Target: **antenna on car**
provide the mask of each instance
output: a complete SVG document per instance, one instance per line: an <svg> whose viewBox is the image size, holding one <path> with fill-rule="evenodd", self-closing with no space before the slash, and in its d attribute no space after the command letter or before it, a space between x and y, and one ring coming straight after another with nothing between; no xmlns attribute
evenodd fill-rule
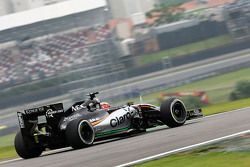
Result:
<svg viewBox="0 0 250 167"><path fill-rule="evenodd" d="M98 92L93 92L95 93L90 93L86 95L89 96L91 100L92 100L97 97L95 96L100 93Z"/></svg>

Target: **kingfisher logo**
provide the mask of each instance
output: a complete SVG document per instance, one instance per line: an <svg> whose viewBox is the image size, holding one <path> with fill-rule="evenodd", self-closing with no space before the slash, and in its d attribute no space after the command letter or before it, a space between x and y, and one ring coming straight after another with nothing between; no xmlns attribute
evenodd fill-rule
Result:
<svg viewBox="0 0 250 167"><path fill-rule="evenodd" d="M114 117L116 118L110 120L110 126L113 127L113 128L118 126L122 124L127 120L129 120L132 116L133 112L129 113L131 112L128 112L122 116L118 117Z"/></svg>

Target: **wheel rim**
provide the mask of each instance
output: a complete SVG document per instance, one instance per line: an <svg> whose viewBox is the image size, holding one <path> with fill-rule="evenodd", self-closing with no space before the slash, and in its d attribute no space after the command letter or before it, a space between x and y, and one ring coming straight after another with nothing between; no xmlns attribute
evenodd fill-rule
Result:
<svg viewBox="0 0 250 167"><path fill-rule="evenodd" d="M81 139L83 143L87 144L89 145L93 143L94 139L94 130L92 126L88 121L84 120L80 122L79 125L78 132Z"/></svg>
<svg viewBox="0 0 250 167"><path fill-rule="evenodd" d="M173 102L171 106L171 113L174 120L178 123L184 123L186 121L187 113L184 105L181 101L177 100Z"/></svg>

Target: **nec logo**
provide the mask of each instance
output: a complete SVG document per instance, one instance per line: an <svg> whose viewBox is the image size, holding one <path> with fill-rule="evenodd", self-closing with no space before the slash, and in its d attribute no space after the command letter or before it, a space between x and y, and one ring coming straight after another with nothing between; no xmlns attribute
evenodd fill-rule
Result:
<svg viewBox="0 0 250 167"><path fill-rule="evenodd" d="M83 105L85 104L83 104L74 106L71 107L72 111L77 111L85 108L87 107Z"/></svg>

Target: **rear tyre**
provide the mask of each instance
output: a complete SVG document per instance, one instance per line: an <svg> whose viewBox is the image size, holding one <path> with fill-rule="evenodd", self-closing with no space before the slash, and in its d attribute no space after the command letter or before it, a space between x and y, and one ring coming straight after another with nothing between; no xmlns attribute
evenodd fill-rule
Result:
<svg viewBox="0 0 250 167"><path fill-rule="evenodd" d="M76 119L76 120L71 121L67 126L65 134L68 143L72 148L77 149L83 148L93 144L95 137L95 135L94 130L92 126L88 121L80 119Z"/></svg>
<svg viewBox="0 0 250 167"><path fill-rule="evenodd" d="M43 148L39 146L35 146L37 145L29 138L22 135L20 131L16 134L16 135L14 143L17 154L21 157L25 159L33 158L35 157L39 157L43 151Z"/></svg>
<svg viewBox="0 0 250 167"><path fill-rule="evenodd" d="M161 104L160 109L161 121L169 127L172 128L176 127L181 126L186 122L187 116L187 111L186 111L184 103L180 100L176 98L169 98Z"/></svg>

